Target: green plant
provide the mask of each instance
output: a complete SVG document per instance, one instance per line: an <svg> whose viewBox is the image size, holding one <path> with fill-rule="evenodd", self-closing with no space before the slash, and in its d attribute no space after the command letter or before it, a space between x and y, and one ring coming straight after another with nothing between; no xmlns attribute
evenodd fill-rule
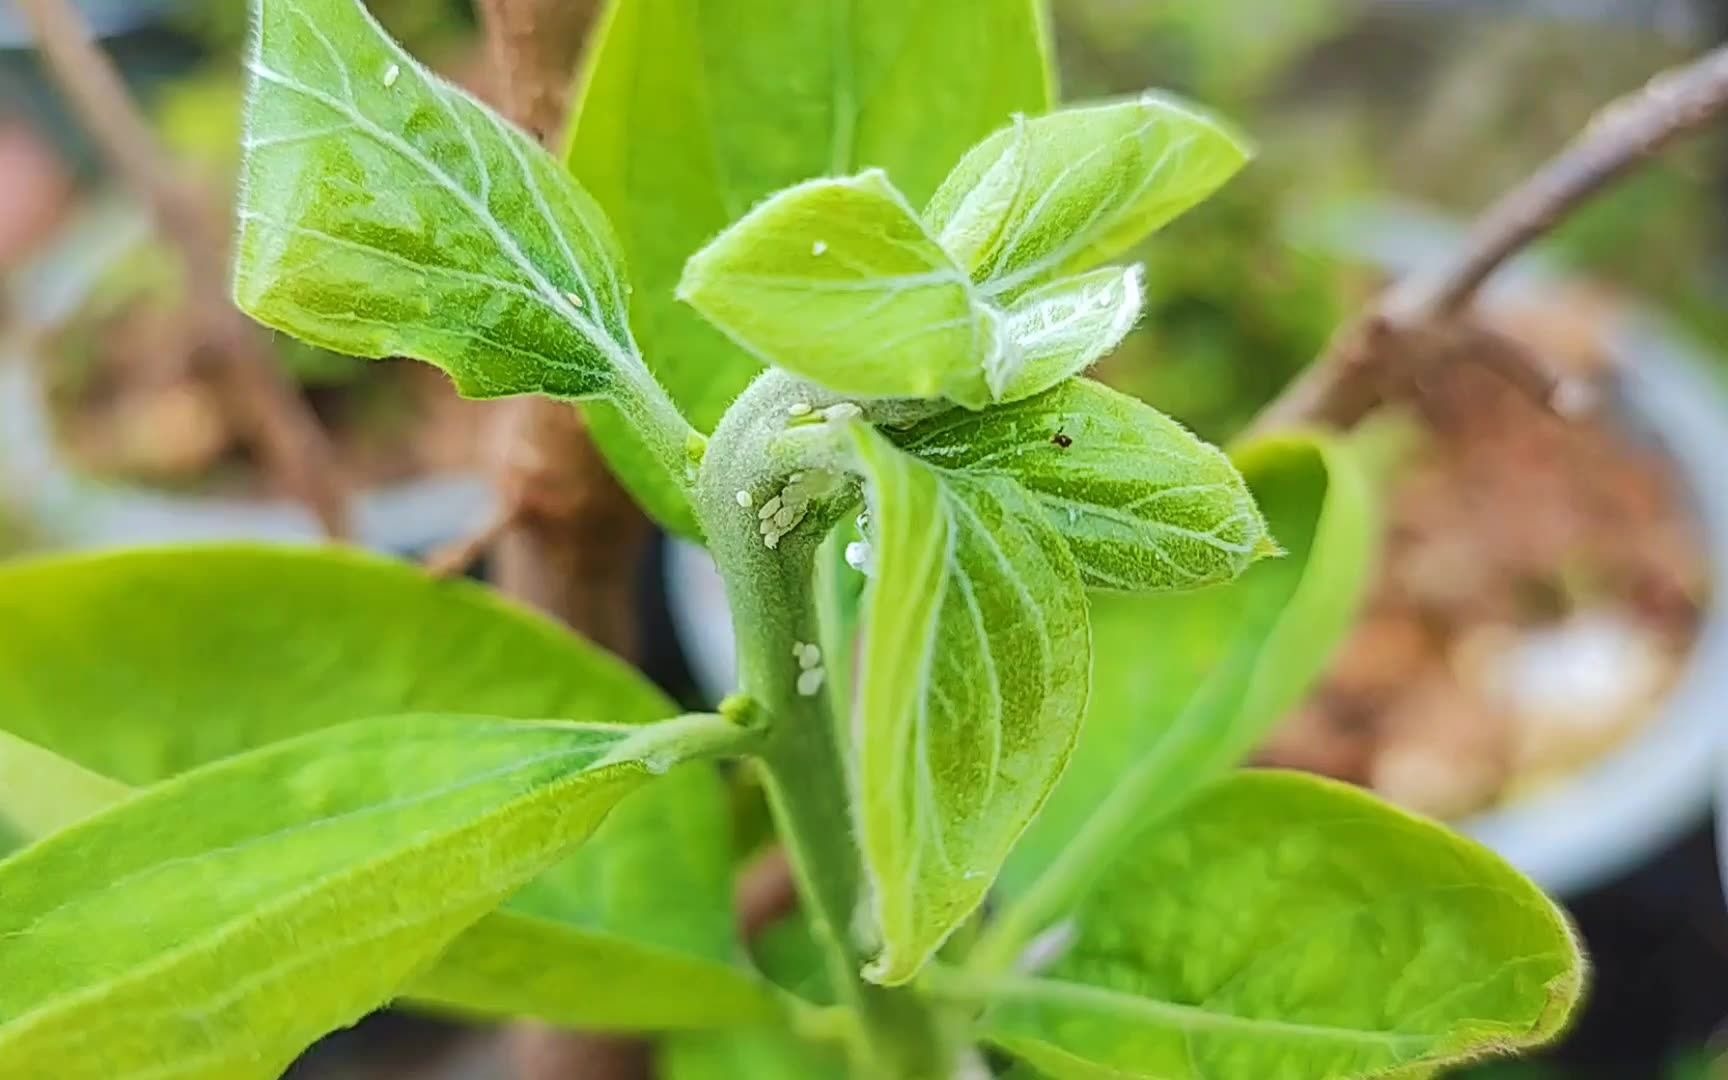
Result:
<svg viewBox="0 0 1728 1080"><path fill-rule="evenodd" d="M354 554L203 548L36 561L0 570L0 823L32 844L0 866L0 1077L272 1076L314 1038L393 998L485 1016L530 1015L580 1028L664 1032L666 1075L951 1077L984 1044L1054 1077L1405 1076L1550 1037L1576 1002L1582 964L1562 915L1536 889L1480 847L1330 782L1228 768L1306 687L1349 618L1373 539L1372 499L1348 441L1291 433L1221 453L1148 406L1080 377L1139 316L1139 272L1109 260L1222 185L1247 156L1237 135L1196 109L1154 96L1051 111L1039 7L1030 0L619 2L610 7L585 83L570 161L592 196L532 141L414 63L352 0L260 0L235 288L249 313L304 340L345 353L431 360L473 396L537 393L583 401L622 476L667 526L704 539L725 576L740 647L741 689L714 714L683 716L618 662L475 588ZM803 910L746 964L730 925L728 810L713 761L730 757L761 770ZM1154 625L1141 649L1092 651L1094 624ZM1151 700L1124 669L1168 666ZM953 62L963 41L990 42L976 63Z"/></svg>

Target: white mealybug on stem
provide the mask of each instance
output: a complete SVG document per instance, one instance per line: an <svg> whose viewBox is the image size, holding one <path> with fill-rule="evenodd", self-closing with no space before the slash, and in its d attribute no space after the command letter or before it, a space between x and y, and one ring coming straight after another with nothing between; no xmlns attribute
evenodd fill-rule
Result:
<svg viewBox="0 0 1728 1080"><path fill-rule="evenodd" d="M870 545L867 541L855 541L847 544L844 550L844 558L849 567L858 572L869 575L872 553Z"/></svg>
<svg viewBox="0 0 1728 1080"><path fill-rule="evenodd" d="M382 82L385 88L390 88L394 86L402 72L399 64L391 63L384 74Z"/></svg>
<svg viewBox="0 0 1728 1080"><path fill-rule="evenodd" d="M828 406L822 410L822 415L825 420L836 423L856 419L862 415L862 409L857 404L850 402L841 402Z"/></svg>
<svg viewBox="0 0 1728 1080"><path fill-rule="evenodd" d="M741 508L748 509L753 506L753 497L749 491L741 489L735 493L735 499L737 503Z"/></svg>
<svg viewBox="0 0 1728 1080"><path fill-rule="evenodd" d="M813 411L811 405L807 402L800 401L790 404L787 408L787 414L791 417L797 418L807 416Z"/></svg>
<svg viewBox="0 0 1728 1080"><path fill-rule="evenodd" d="M796 682L796 690L802 697L814 697L820 690L825 678L825 669L817 667L800 672Z"/></svg>
<svg viewBox="0 0 1728 1080"><path fill-rule="evenodd" d="M583 301L579 295L571 291L567 291L564 295L568 302L577 308L583 307Z"/></svg>
<svg viewBox="0 0 1728 1080"><path fill-rule="evenodd" d="M759 531L768 549L777 549L780 540L803 520L813 499L827 495L838 487L841 481L837 474L824 470L794 472L790 474L780 493L770 498L758 509Z"/></svg>

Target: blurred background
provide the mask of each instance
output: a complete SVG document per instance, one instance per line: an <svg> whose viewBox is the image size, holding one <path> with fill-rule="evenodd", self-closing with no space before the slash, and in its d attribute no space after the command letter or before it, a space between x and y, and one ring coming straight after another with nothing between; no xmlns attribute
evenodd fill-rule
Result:
<svg viewBox="0 0 1728 1080"><path fill-rule="evenodd" d="M1586 419L1562 422L1480 369L1446 369L1412 390L1374 431L1388 506L1388 540L1369 605L1325 682L1260 751L1260 760L1339 776L1453 823L1496 847L1565 901L1587 939L1596 970L1589 1007L1567 1040L1538 1062L1480 1069L1480 1077L1728 1077L1728 934L1713 814L1728 781L1717 751L1728 717L1728 625L1715 599L1728 581L1728 353L1728 142L1708 137L1669 153L1575 217L1489 297L1491 319L1604 403ZM1728 36L1728 2L1700 0L1051 0L1066 99L1171 87L1237 120L1262 146L1258 162L1220 195L1146 246L1148 317L1099 375L1172 413L1209 438L1225 441L1310 359L1390 274L1444 254L1471 217L1550 156L1606 102ZM311 538L317 530L262 467L246 415L212 371L180 253L153 235L142 206L109 178L33 53L21 16L0 0L0 559L31 551L220 537ZM275 360L330 435L344 481L360 493L358 539L414 558L460 537L488 515L486 407L456 400L439 373L411 362L362 363L276 338ZM238 157L244 5L231 0L89 0L83 5L175 161L215 202L229 198ZM687 553L664 544L640 591L646 666L679 696L695 701L726 690L726 643L714 585ZM503 1076L486 1037L422 1019L388 1015L329 1040L296 1069L304 1077ZM473 15L463 0L374 0L374 10L420 57L484 96L489 88ZM1130 708L1148 692L1134 660L1132 612L1103 611L1122 647L1099 650L1098 689Z"/></svg>

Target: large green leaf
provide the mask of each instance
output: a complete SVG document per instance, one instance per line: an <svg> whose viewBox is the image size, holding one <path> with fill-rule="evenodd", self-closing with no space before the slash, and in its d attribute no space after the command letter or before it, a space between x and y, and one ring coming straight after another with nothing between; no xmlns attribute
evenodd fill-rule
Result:
<svg viewBox="0 0 1728 1080"><path fill-rule="evenodd" d="M663 1041L657 1063L659 1076L664 1080L843 1080L851 1076L844 1054L834 1047L815 1044L801 1039L784 1028L762 1028L734 1032L680 1035Z"/></svg>
<svg viewBox="0 0 1728 1080"><path fill-rule="evenodd" d="M934 195L924 213L931 229L969 270L987 294L1010 299L1039 284L1090 269L1116 255L1209 196L1247 162L1248 148L1224 124L1182 103L1152 94L1137 99L1071 108L1004 127L968 153Z"/></svg>
<svg viewBox="0 0 1728 1080"><path fill-rule="evenodd" d="M411 1003L498 1020L527 1017L586 1031L701 1030L782 1022L783 1009L770 988L736 966L617 935L608 929L587 930L560 920L521 914L512 905L487 916L456 938L430 970L416 978L402 990Z"/></svg>
<svg viewBox="0 0 1728 1080"><path fill-rule="evenodd" d="M71 1078L153 1074L219 1078L275 1076L306 1044L381 1004L464 929L583 840L622 796L680 761L733 748L746 734L713 716L646 725L511 721L471 717L412 715L366 720L324 730L194 770L50 837L0 865L0 1073Z"/></svg>
<svg viewBox="0 0 1728 1080"><path fill-rule="evenodd" d="M628 666L542 617L465 581L436 581L411 565L344 550L224 545L40 558L0 566L0 728L131 786L153 783L193 767L323 726L373 715L415 711L464 712L524 719L605 717L640 723L673 714L677 708Z"/></svg>
<svg viewBox="0 0 1728 1080"><path fill-rule="evenodd" d="M948 398L975 409L989 402L1007 375L998 314L974 299L971 281L924 230L918 216L880 170L872 170L850 178L813 180L775 194L690 258L677 293L753 356L843 394L877 398Z"/></svg>
<svg viewBox="0 0 1728 1080"><path fill-rule="evenodd" d="M874 571L864 596L852 729L853 800L881 949L865 973L883 983L905 982L978 906L1005 857L1056 781L1072 747L1085 706L1090 655L1083 585L1065 545L1032 498L1007 478L938 470L861 428L855 446L866 481Z"/></svg>
<svg viewBox="0 0 1728 1080"><path fill-rule="evenodd" d="M466 930L404 992L413 1004L498 1020L527 1016L584 1030L634 1031L736 1027L780 1021L784 1009L764 982L733 964L727 805L714 770L695 762L625 797L582 848L512 896L503 910L492 912ZM108 808L130 794L126 787L0 730L0 850L18 847ZM15 833L4 830L11 816L18 820Z"/></svg>
<svg viewBox="0 0 1728 1080"><path fill-rule="evenodd" d="M1137 400L1087 380L1071 380L1037 397L975 414L952 410L895 435L901 447L944 469L969 475L1008 477L1028 491L1067 542L1088 586L1141 592L1191 588L1232 579L1259 558L1275 551L1259 510L1237 470L1222 452L1198 439L1174 421Z"/></svg>
<svg viewBox="0 0 1728 1080"><path fill-rule="evenodd" d="M465 581L436 582L410 565L339 550L209 547L51 558L0 568L0 818L23 840L98 810L125 792L108 775L135 785L152 783L214 760L345 720L403 711L456 711L516 718L605 716L639 724L676 711L670 702L623 664L552 623ZM632 795L586 846L510 902L535 920L488 916L410 992L470 1012L530 1014L561 1023L641 1029L761 1020L766 999L758 982L733 966L727 800L710 766L698 763ZM586 963L620 955L631 957L631 993ZM703 1003L693 992L728 985Z"/></svg>
<svg viewBox="0 0 1728 1080"><path fill-rule="evenodd" d="M994 1003L982 1021L983 1035L1055 1078L1197 1080L1203 1077L1306 1078L1430 1075L1435 1066L1540 1043L1558 1032L1579 998L1584 966L1564 917L1553 903L1491 852L1430 822L1406 815L1353 788L1306 775L1246 772L1212 783L1175 815L1134 831L1132 856L1117 864L1074 914L1068 951L1039 977L1009 976L970 987Z"/></svg>
<svg viewBox="0 0 1728 1080"><path fill-rule="evenodd" d="M569 166L615 223L636 284L630 319L652 368L700 430L711 431L725 408L757 372L759 365L673 296L687 258L769 193L809 179L882 167L916 204L923 202L964 152L1018 111L1041 113L1049 107L1051 90L1038 0L611 0L595 39L569 146ZM969 49L966 63L954 63L955 49Z"/></svg>
<svg viewBox="0 0 1728 1080"><path fill-rule="evenodd" d="M1132 842L1122 823L1142 823L1170 810L1198 786L1234 764L1309 690L1347 630L1366 588L1378 535L1372 488L1351 446L1331 438L1290 436L1259 442L1237 452L1237 459L1286 556L1257 563L1234 585L1191 593L1145 597L1094 595L1091 603L1094 649L1093 690L1088 716L1070 768L1006 866L999 886L1007 896L1018 897L1064 859L1084 876L1081 859L1103 865ZM1099 845L1086 851L1075 841L1084 834Z"/></svg>
<svg viewBox="0 0 1728 1080"><path fill-rule="evenodd" d="M670 492L682 490L687 427L652 379L631 338L622 254L601 211L549 154L484 106L426 70L387 36L357 0L258 0L248 102L235 288L239 305L260 321L327 349L367 357L410 356L446 369L462 393L481 398L537 392L564 398L607 397L627 412L651 445Z"/></svg>
<svg viewBox="0 0 1728 1080"><path fill-rule="evenodd" d="M415 1001L500 1018L524 1015L585 1030L633 1031L725 1027L780 1021L783 1010L766 983L740 967L731 902L733 879L731 809L724 782L706 762L685 766L622 801L583 848L512 896L506 907L467 930L406 992Z"/></svg>
<svg viewBox="0 0 1728 1080"><path fill-rule="evenodd" d="M129 787L81 766L6 731L0 729L0 855L74 823L131 795Z"/></svg>

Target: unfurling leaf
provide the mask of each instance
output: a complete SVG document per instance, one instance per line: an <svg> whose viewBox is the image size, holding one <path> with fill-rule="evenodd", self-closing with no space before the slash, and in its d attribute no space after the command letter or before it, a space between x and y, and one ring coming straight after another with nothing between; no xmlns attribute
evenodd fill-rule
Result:
<svg viewBox="0 0 1728 1080"><path fill-rule="evenodd" d="M1347 633L1368 585L1379 528L1372 487L1351 444L1327 437L1282 436L1241 447L1233 456L1286 555L1258 562L1227 588L1153 596L1095 595L1090 599L1094 658L1090 709L1070 766L1003 871L998 887L1010 901L1023 895L1057 863L1071 860L1063 877L1079 884L1123 855L1134 840L1116 825L1123 820L1147 825L1245 756L1312 686ZM1064 898L1052 897L1036 921L1053 918ZM1082 850L1098 862L1094 868L1071 865ZM1110 842L1096 847L1079 841L1081 834Z"/></svg>
<svg viewBox="0 0 1728 1080"><path fill-rule="evenodd" d="M632 325L651 368L700 430L712 431L724 410L759 371L759 364L673 296L687 259L767 195L805 180L881 168L920 206L962 154L1017 112L1043 113L1051 100L1040 0L995 0L959 3L897 0L611 0L597 25L567 155L570 169L610 216L625 250L634 283ZM955 42L989 42L961 64L953 60Z"/></svg>
<svg viewBox="0 0 1728 1080"><path fill-rule="evenodd" d="M1579 998L1583 964L1564 917L1553 903L1490 851L1344 785L1298 774L1246 772L1215 782L1177 813L1135 832L1130 850L1073 915L1067 952L1039 977L1009 976L965 988L993 1003L981 1021L984 1036L1057 1080L1103 1077L1196 1080L1206 1077L1376 1077L1430 1075L1438 1066L1545 1042L1560 1029Z"/></svg>
<svg viewBox="0 0 1728 1080"><path fill-rule="evenodd" d="M851 741L856 826L868 876L880 950L865 974L880 983L900 983L912 978L937 947L978 906L1011 848L1056 781L1072 747L1085 706L1090 658L1083 586L1066 546L1032 498L1009 479L941 470L896 449L872 431L856 431L856 456L866 481L874 571L864 598Z"/></svg>
<svg viewBox="0 0 1728 1080"><path fill-rule="evenodd" d="M816 180L790 188L766 200L689 260L678 294L745 349L767 362L842 394L866 397L947 398L976 409L993 398L989 373L1002 373L1004 358L999 315L975 299L971 283L923 227L916 214L882 172L873 170L851 178Z"/></svg>
<svg viewBox="0 0 1728 1080"><path fill-rule="evenodd" d="M1012 299L1034 286L1089 269L1117 255L1210 195L1244 164L1249 153L1241 140L1220 122L1173 100L1146 94L1133 100L1066 109L1005 127L967 153L924 210L926 221L989 296Z"/></svg>
<svg viewBox="0 0 1728 1080"><path fill-rule="evenodd" d="M1007 310L1006 336L1018 354L1015 370L999 398L1007 402L1031 397L1080 374L1117 347L1140 316L1143 303L1142 271L1138 265L1129 267L1108 267L1039 287L1019 298Z"/></svg>
<svg viewBox="0 0 1728 1080"><path fill-rule="evenodd" d="M1151 407L1087 379L1070 380L1039 396L977 414L952 410L895 435L905 450L945 470L966 475L1005 477L1024 487L1066 541L1088 586L1136 592L1191 588L1232 579L1259 558L1277 551L1247 486L1227 457Z"/></svg>
<svg viewBox="0 0 1728 1080"><path fill-rule="evenodd" d="M677 762L726 749L743 734L724 720L702 718L651 725L578 724L421 715L366 720L317 732L195 770L60 832L0 864L0 969L0 1075L48 1075L73 1080L151 1073L220 1078L275 1077L309 1042L379 1006L468 926L583 840L618 799Z"/></svg>

